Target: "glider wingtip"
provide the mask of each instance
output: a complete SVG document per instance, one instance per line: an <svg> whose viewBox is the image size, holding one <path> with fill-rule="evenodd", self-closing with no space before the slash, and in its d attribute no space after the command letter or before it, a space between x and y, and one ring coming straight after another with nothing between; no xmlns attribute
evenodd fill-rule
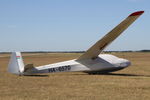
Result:
<svg viewBox="0 0 150 100"><path fill-rule="evenodd" d="M139 11L135 12L129 15L130 16L135 16L140 15L144 13L144 11Z"/></svg>

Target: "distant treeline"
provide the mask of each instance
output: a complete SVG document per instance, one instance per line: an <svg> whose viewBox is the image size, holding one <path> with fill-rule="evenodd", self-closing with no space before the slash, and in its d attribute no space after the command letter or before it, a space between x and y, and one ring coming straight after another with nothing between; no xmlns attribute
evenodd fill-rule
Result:
<svg viewBox="0 0 150 100"><path fill-rule="evenodd" d="M106 52L150 52L150 50L139 50L135 51L129 50L127 51L103 51Z"/></svg>
<svg viewBox="0 0 150 100"><path fill-rule="evenodd" d="M20 53L84 53L86 51L23 51ZM0 52L0 54L7 54L12 52Z"/></svg>
<svg viewBox="0 0 150 100"><path fill-rule="evenodd" d="M21 53L84 53L86 51L24 51ZM105 53L118 52L150 52L150 50L141 50L135 51L130 50L126 51L102 51ZM12 52L0 52L0 54L7 54Z"/></svg>

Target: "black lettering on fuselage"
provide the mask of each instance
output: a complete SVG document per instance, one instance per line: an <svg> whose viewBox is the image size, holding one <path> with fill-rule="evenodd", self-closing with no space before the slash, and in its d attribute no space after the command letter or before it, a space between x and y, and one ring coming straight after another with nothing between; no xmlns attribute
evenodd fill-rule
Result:
<svg viewBox="0 0 150 100"><path fill-rule="evenodd" d="M61 67L50 68L48 69L49 73L56 72L60 72L67 71L71 70L71 66L69 65L65 66L61 66Z"/></svg>

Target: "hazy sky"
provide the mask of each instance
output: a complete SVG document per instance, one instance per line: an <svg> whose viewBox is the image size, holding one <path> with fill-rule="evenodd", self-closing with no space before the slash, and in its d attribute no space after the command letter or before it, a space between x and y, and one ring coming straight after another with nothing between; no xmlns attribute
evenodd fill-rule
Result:
<svg viewBox="0 0 150 100"><path fill-rule="evenodd" d="M106 49L109 50L133 50L150 49L150 0L0 0L0 51L40 51L38 50L47 51L69 51L86 50L103 36L106 34L124 19L132 12L140 10L144 10L146 12L133 24L119 37Z"/></svg>

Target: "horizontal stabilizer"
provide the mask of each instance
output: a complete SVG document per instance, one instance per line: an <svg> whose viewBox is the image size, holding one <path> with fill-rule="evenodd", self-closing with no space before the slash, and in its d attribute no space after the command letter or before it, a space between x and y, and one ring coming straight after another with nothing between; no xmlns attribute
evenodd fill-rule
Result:
<svg viewBox="0 0 150 100"><path fill-rule="evenodd" d="M33 64L28 64L24 66L26 67L25 68L24 72L28 72L30 69L34 68Z"/></svg>

